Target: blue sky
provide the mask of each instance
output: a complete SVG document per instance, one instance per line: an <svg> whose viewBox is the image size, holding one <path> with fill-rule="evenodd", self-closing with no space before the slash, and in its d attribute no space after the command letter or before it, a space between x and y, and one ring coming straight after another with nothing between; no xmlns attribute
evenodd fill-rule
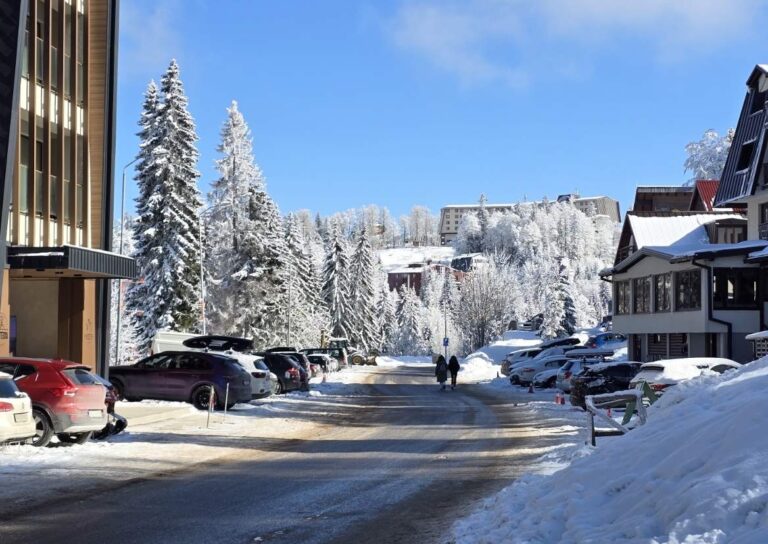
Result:
<svg viewBox="0 0 768 544"><path fill-rule="evenodd" d="M743 98L745 81L754 64L768 61L764 32L767 10L759 0L578 0L416 0L410 1L314 0L130 0L121 2L116 177L137 152L136 124L144 89L151 78L158 79L173 56L178 60L199 134L201 188L205 194L216 175L213 165L219 130L231 99L237 100L253 132L256 159L267 176L268 188L283 212L305 208L325 214L371 203L386 205L396 216L421 203L436 212L445 204L475 202L483 191L491 202L506 202L579 191L583 196L605 194L619 199L625 211L636 185L683 183L684 145L710 127L720 132L735 124ZM128 207L135 193L129 172Z"/></svg>

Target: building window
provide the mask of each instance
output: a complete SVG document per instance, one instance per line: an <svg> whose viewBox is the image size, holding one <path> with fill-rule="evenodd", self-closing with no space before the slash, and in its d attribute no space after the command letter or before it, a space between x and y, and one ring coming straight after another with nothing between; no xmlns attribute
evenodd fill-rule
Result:
<svg viewBox="0 0 768 544"><path fill-rule="evenodd" d="M615 305L617 314L630 314L631 294L630 281L619 281L615 283Z"/></svg>
<svg viewBox="0 0 768 544"><path fill-rule="evenodd" d="M740 243L746 239L746 226L716 226L716 241L715 243L730 244Z"/></svg>
<svg viewBox="0 0 768 544"><path fill-rule="evenodd" d="M638 278L633 280L634 284L634 313L650 313L651 289L651 277L646 277L644 278Z"/></svg>
<svg viewBox="0 0 768 544"><path fill-rule="evenodd" d="M689 270L675 273L676 311L697 310L701 308L701 274L699 270Z"/></svg>
<svg viewBox="0 0 768 544"><path fill-rule="evenodd" d="M654 296L654 312L667 312L671 310L672 286L672 274L670 273L654 275L655 298Z"/></svg>
<svg viewBox="0 0 768 544"><path fill-rule="evenodd" d="M746 169L750 167L752 163L752 159L754 152L755 146L755 142L754 140L743 144L741 148L737 165L737 171L741 171Z"/></svg>
<svg viewBox="0 0 768 544"><path fill-rule="evenodd" d="M761 240L768 240L768 203L760 204L759 212L759 216L758 235Z"/></svg>
<svg viewBox="0 0 768 544"><path fill-rule="evenodd" d="M714 268L713 303L714 309L758 309L758 283L759 271L755 268Z"/></svg>
<svg viewBox="0 0 768 544"><path fill-rule="evenodd" d="M751 111L750 113L761 111L765 108L766 96L766 91L761 92L757 89L754 89L753 92Z"/></svg>

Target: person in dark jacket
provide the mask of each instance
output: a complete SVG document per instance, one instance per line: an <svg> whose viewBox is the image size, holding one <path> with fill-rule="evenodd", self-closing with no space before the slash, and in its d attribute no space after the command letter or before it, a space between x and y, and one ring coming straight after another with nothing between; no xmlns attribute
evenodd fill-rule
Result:
<svg viewBox="0 0 768 544"><path fill-rule="evenodd" d="M435 373L437 380L441 386L441 390L445 390L446 386L445 383L447 380L448 366L444 357L440 355L437 360L436 364Z"/></svg>
<svg viewBox="0 0 768 544"><path fill-rule="evenodd" d="M457 374L460 369L460 365L456 356L454 354L450 359L448 366L448 370L450 371L451 379L451 388L455 390L457 379Z"/></svg>

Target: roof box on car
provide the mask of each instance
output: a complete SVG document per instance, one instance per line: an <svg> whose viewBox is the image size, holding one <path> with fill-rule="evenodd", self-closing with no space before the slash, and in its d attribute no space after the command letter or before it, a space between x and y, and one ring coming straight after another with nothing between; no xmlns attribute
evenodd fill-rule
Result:
<svg viewBox="0 0 768 544"><path fill-rule="evenodd" d="M209 349L215 351L231 351L243 352L253 349L253 341L248 339L236 337L222 336L210 335L212 336L197 336L183 341L184 346L194 349Z"/></svg>
<svg viewBox="0 0 768 544"><path fill-rule="evenodd" d="M565 353L565 356L570 359L581 358L601 358L612 357L614 354L614 350L606 349L595 349L582 348L570 350Z"/></svg>
<svg viewBox="0 0 768 544"><path fill-rule="evenodd" d="M544 349L552 347L562 346L577 345L581 343L581 341L579 338L571 337L567 337L565 338L559 338L546 341L541 344L537 347Z"/></svg>

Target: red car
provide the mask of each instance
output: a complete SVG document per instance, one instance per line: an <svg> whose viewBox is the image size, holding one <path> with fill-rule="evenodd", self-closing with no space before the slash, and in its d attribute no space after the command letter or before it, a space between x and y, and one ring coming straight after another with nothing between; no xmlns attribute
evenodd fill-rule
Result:
<svg viewBox="0 0 768 544"><path fill-rule="evenodd" d="M46 446L55 434L61 442L82 444L88 440L94 431L99 431L106 426L108 417L105 403L106 389L89 370L88 367L68 361L60 360L21 358L0 358L0 371L12 375L19 389L28 394L32 401L34 418L36 425L36 434L32 441L35 446Z"/></svg>

